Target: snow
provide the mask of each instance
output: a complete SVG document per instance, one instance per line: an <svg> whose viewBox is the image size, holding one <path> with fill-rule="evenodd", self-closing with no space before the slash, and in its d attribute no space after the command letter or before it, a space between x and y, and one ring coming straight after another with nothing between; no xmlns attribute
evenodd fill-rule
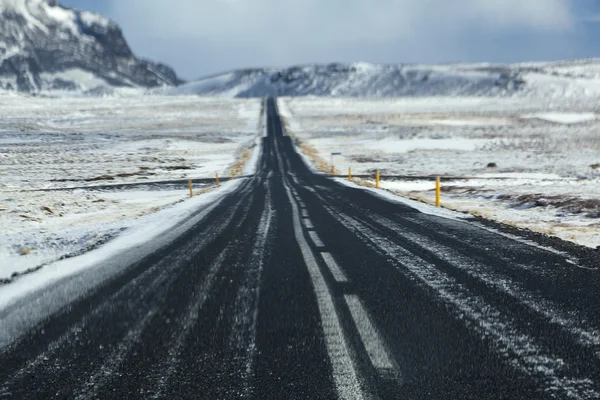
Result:
<svg viewBox="0 0 600 400"><path fill-rule="evenodd" d="M358 185L346 179L338 178L334 178L337 182L350 187L361 189L369 191L380 197L394 202L403 204L415 209L425 214L432 215L448 219L459 220L469 219L471 216L451 210L437 207L394 194L390 192Z"/></svg>
<svg viewBox="0 0 600 400"><path fill-rule="evenodd" d="M76 16L74 11L58 6L52 6L45 0L3 0L0 6L0 10L9 10L22 16L25 20L28 26L32 28L36 28L47 34L50 32L46 24L47 21L51 21L53 25L58 25L63 30L67 30L76 35L80 32L76 22ZM59 31L54 34L62 34Z"/></svg>
<svg viewBox="0 0 600 400"><path fill-rule="evenodd" d="M525 102L517 98L456 98L428 97L395 99L285 98L279 99L279 109L290 132L304 144L315 148L321 160L329 164L331 152L342 152L333 159L337 172L344 175L350 167L354 175L370 175L366 182L373 184L377 169L385 176L400 176L382 180L380 193L388 191L426 203L434 203L435 177L463 177L452 181L443 180L442 203L444 207L474 214L559 237L589 247L600 246L600 142L597 136L600 124L588 102L568 98L556 99L535 98ZM439 120L452 121L503 121L497 124L432 124ZM424 180L404 177L431 177ZM313 161L305 156L308 163Z"/></svg>
<svg viewBox="0 0 600 400"><path fill-rule="evenodd" d="M592 121L594 121L597 117L595 113L562 113L554 112L552 113L544 113L532 114L524 116L524 118L536 118L547 121L556 123L565 124L574 124Z"/></svg>
<svg viewBox="0 0 600 400"><path fill-rule="evenodd" d="M389 189L387 190L402 192L423 191L434 190L436 186L436 182L432 179L431 180L399 181L395 181L385 180L380 182L380 186L384 189Z"/></svg>
<svg viewBox="0 0 600 400"><path fill-rule="evenodd" d="M322 96L379 98L441 96L451 97L462 96L493 97L497 98L514 97L537 99L578 101L584 98L596 98L600 96L600 60L579 60L554 63L493 64L488 63L433 65L390 65L361 63L301 65L283 69L246 69L208 77L168 91L172 94L193 94L237 97L290 96ZM449 121L450 124L463 124L471 121Z"/></svg>
<svg viewBox="0 0 600 400"><path fill-rule="evenodd" d="M469 120L463 119L442 119L436 120L431 121L432 124L454 126L478 126L501 125L505 125L510 122L504 119L487 119L489 120L481 119L473 119Z"/></svg>
<svg viewBox="0 0 600 400"><path fill-rule="evenodd" d="M17 46L13 46L11 47L2 49L0 46L0 48L3 52L3 53L0 57L0 64L1 64L6 60L20 53L21 49L21 48Z"/></svg>
<svg viewBox="0 0 600 400"><path fill-rule="evenodd" d="M250 82L237 84L229 90L225 89L229 86L230 82L235 79L235 74L231 73L221 75L207 78L201 80L188 83L175 88L170 88L165 90L166 94L175 95L192 95L196 94L209 95L213 95L226 98L231 97L236 97L238 92L248 89L250 86Z"/></svg>
<svg viewBox="0 0 600 400"><path fill-rule="evenodd" d="M481 139L454 138L448 139L436 139L424 138L404 140L399 140L395 138L388 137L383 139L375 141L370 141L364 144L370 149L390 153L405 153L417 150L454 150L473 151L486 145L489 141Z"/></svg>
<svg viewBox="0 0 600 400"><path fill-rule="evenodd" d="M80 90L87 91L99 87L103 87L107 86L107 82L94 74L88 71L77 68L72 68L64 71L52 73L45 72L40 74L40 78L45 82L47 86L51 86L51 83L58 79L65 81L76 82Z"/></svg>
<svg viewBox="0 0 600 400"><path fill-rule="evenodd" d="M75 21L75 13L71 10L64 8L60 6L51 6L44 2L41 8L52 20L61 25L65 28L69 30L76 35L80 32Z"/></svg>
<svg viewBox="0 0 600 400"><path fill-rule="evenodd" d="M0 280L55 261L66 255L81 253L101 245L134 228L149 215L159 214L189 197L187 184L159 185L153 182L194 178L214 178L217 173L227 177L239 154L253 151L244 173L252 173L260 151L262 128L259 118L261 104L259 100L220 100L194 97L176 98L172 97L46 98L17 95L0 95L0 176ZM139 186L110 188L121 184L135 184Z"/></svg>
<svg viewBox="0 0 600 400"><path fill-rule="evenodd" d="M25 20L28 27L34 28L38 29L47 34L49 31L45 24L33 15L31 11L48 5L44 0L3 0L0 6L0 10L6 10L21 15Z"/></svg>
<svg viewBox="0 0 600 400"><path fill-rule="evenodd" d="M197 214L198 210L208 211L218 204L219 200L237 188L243 180L238 180L224 184L218 189L206 195L194 197L158 213L151 214L139 219L136 224L115 239L100 248L88 252L78 257L58 261L46 266L37 273L26 275L0 290L0 310L9 306L28 294L66 277L74 275L84 270L92 268L102 268L102 262L118 255L128 250L133 249L158 238L167 238L167 242L175 238L177 234L172 230L177 227L179 232L197 223L206 213Z"/></svg>
<svg viewBox="0 0 600 400"><path fill-rule="evenodd" d="M106 28L110 26L111 24L110 20L101 16L101 15L90 12L84 11L80 11L80 18L83 23L89 26L98 25L102 26Z"/></svg>

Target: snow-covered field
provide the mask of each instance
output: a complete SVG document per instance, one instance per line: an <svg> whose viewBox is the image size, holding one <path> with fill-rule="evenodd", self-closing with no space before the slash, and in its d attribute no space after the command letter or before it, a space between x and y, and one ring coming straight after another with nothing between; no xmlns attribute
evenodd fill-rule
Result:
<svg viewBox="0 0 600 400"><path fill-rule="evenodd" d="M221 176L229 176L231 168L239 158L256 148L261 106L260 100L235 100L186 97L130 96L99 98L45 98L3 94L0 98L0 280L14 280L17 274L96 247L128 230L154 220L152 215L189 198L187 185L159 185L152 182L193 178L214 178L217 173ZM105 185L145 183L141 186L110 188ZM243 173L253 173L249 164Z"/></svg>
<svg viewBox="0 0 600 400"><path fill-rule="evenodd" d="M331 153L343 153L334 157L333 162L338 174L346 174L350 167L354 175L373 175L378 169L384 175L420 176L431 177L423 179L383 179L381 186L386 189L429 202L434 200L435 176L456 177L443 182L442 202L444 206L553 235L591 247L600 246L600 108L596 107L597 101L569 99L568 103L557 100L482 98L437 98L367 99L288 98L280 100L280 110L288 125L289 131L299 139L313 164L318 168L324 163L330 163Z"/></svg>

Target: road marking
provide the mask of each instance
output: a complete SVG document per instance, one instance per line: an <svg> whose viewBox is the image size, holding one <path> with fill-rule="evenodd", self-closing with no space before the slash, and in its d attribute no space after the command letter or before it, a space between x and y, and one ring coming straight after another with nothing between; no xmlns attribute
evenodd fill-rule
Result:
<svg viewBox="0 0 600 400"><path fill-rule="evenodd" d="M368 355L373 367L382 375L388 376L397 374L396 368L384 344L383 340L375 328L363 304L357 295L344 295L345 299Z"/></svg>
<svg viewBox="0 0 600 400"><path fill-rule="evenodd" d="M306 209L302 209L302 216L303 218L307 218L309 217L308 212Z"/></svg>
<svg viewBox="0 0 600 400"><path fill-rule="evenodd" d="M298 202L301 208L304 208L302 209L306 208L306 207L305 203L300 200L298 200Z"/></svg>
<svg viewBox="0 0 600 400"><path fill-rule="evenodd" d="M321 254L327 266L338 283L347 283L348 279L344 273L340 268L331 254L326 252L322 252Z"/></svg>
<svg viewBox="0 0 600 400"><path fill-rule="evenodd" d="M520 373L539 379L551 394L555 394L561 398L585 399L600 398L600 393L596 389L593 377L573 375L570 365L558 355L546 350L536 342L536 338L521 331L512 318L490 304L480 295L475 294L454 278L385 237L370 228L368 223L362 222L342 213L338 213L326 205L326 209L359 237L363 239L368 246L398 262L397 269L409 279L415 279L431 289L437 296L439 300L448 305L452 313L462 320L469 321L470 328L490 341L494 351L506 360L508 364Z"/></svg>
<svg viewBox="0 0 600 400"><path fill-rule="evenodd" d="M309 235L311 238L314 244L318 247L325 247L323 243L318 235L315 231L309 231Z"/></svg>
<svg viewBox="0 0 600 400"><path fill-rule="evenodd" d="M299 245L313 285L319 309L326 347L332 366L334 382L340 399L364 399L365 395L359 383L356 370L347 345L341 325L339 316L335 308L332 297L326 282L319 268L312 252L303 234L297 206L294 201L289 187L284 179L283 183L292 207L294 231L295 237Z"/></svg>
<svg viewBox="0 0 600 400"><path fill-rule="evenodd" d="M585 318L574 309L565 309L560 305L531 292L516 282L484 264L465 256L453 249L440 244L422 235L415 233L407 234L398 223L387 218L373 215L374 220L390 228L405 240L418 246L434 255L438 258L447 262L456 268L464 271L473 278L481 281L486 285L503 292L512 297L535 313L538 313L551 322L575 337L578 342L594 351L595 358L600 358L600 335L599 330L585 322ZM514 264L527 269L527 265Z"/></svg>
<svg viewBox="0 0 600 400"><path fill-rule="evenodd" d="M309 218L305 218L303 219L305 227L308 229L314 229L314 226L312 222Z"/></svg>

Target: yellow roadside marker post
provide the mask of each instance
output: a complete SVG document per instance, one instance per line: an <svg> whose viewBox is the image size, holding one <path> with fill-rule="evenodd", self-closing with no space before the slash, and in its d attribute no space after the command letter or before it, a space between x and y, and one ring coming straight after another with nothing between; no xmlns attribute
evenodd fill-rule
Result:
<svg viewBox="0 0 600 400"><path fill-rule="evenodd" d="M338 156L337 155L341 156L343 154L340 152L332 152L331 155L331 175L334 176L335 176L336 170L335 172L334 160L334 156Z"/></svg>
<svg viewBox="0 0 600 400"><path fill-rule="evenodd" d="M219 179L219 175L220 174L216 173L216 186L219 187L220 185Z"/></svg>
<svg viewBox="0 0 600 400"><path fill-rule="evenodd" d="M441 179L439 176L436 180L436 206L439 207L441 206Z"/></svg>
<svg viewBox="0 0 600 400"><path fill-rule="evenodd" d="M188 186L190 194L190 197L193 197L193 187L192 180L190 179L188 179Z"/></svg>
<svg viewBox="0 0 600 400"><path fill-rule="evenodd" d="M348 180L351 180L352 178L352 172L351 167L349 167L348 172Z"/></svg>
<svg viewBox="0 0 600 400"><path fill-rule="evenodd" d="M233 169L231 169L231 177L233 181L235 178L235 173Z"/></svg>
<svg viewBox="0 0 600 400"><path fill-rule="evenodd" d="M379 189L380 183L380 173L378 170L376 173L376 189Z"/></svg>

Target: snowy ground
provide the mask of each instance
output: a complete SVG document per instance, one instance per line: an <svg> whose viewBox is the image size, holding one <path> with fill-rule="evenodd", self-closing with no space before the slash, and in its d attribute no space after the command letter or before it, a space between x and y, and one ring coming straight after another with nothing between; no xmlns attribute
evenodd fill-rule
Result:
<svg viewBox="0 0 600 400"><path fill-rule="evenodd" d="M378 170L385 175L458 177L443 183L443 204L447 207L476 214L553 235L592 247L600 246L600 110L593 106L598 102L580 103L570 98L568 103L552 100L438 98L386 100L332 99L298 98L280 100L280 109L292 134L299 139L309 160L318 168L330 163L331 153L338 152L333 161L338 174L346 174L350 166L354 175L373 174ZM383 188L429 202L434 201L434 179L402 180L389 178L382 182Z"/></svg>
<svg viewBox="0 0 600 400"><path fill-rule="evenodd" d="M14 280L16 274L36 268L65 256L78 254L95 247L148 220L149 216L185 200L189 196L187 186L157 185L152 182L193 178L213 178L218 173L222 176L229 176L231 167L250 151L258 152L256 138L260 131L260 100L233 100L190 97L161 97L57 98L53 99L15 95L0 95L0 235L0 282ZM93 187L114 184L144 183L148 185L114 189ZM243 173L252 173L252 165L247 165ZM67 190L42 191L51 188Z"/></svg>

